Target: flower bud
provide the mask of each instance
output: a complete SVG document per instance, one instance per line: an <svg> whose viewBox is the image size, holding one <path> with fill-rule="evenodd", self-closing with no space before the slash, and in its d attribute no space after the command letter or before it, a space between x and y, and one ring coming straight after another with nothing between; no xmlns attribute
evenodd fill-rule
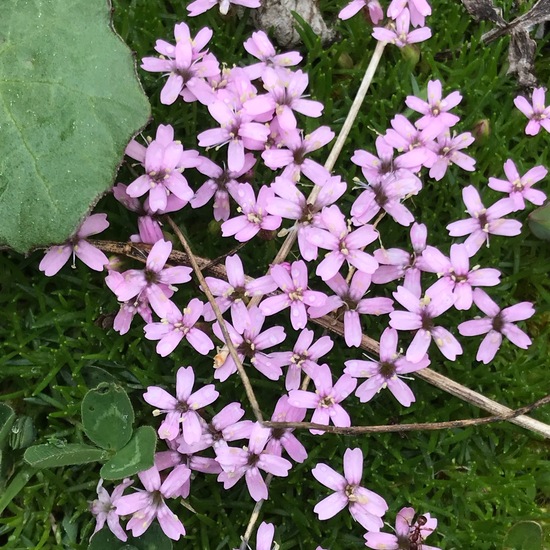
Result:
<svg viewBox="0 0 550 550"><path fill-rule="evenodd" d="M485 142L491 133L490 122L488 119L481 119L475 123L472 129L472 133L478 142Z"/></svg>

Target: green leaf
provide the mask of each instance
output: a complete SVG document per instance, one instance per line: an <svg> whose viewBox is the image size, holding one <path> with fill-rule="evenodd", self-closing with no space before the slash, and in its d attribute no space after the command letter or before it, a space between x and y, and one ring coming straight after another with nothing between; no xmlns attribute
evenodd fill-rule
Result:
<svg viewBox="0 0 550 550"><path fill-rule="evenodd" d="M81 410L84 430L89 439L102 448L116 451L123 448L128 442L132 435L132 425L134 421L134 411L128 396L122 387L112 383L102 383L95 389L87 392L82 402Z"/></svg>
<svg viewBox="0 0 550 550"><path fill-rule="evenodd" d="M106 527L99 531L93 536L87 550L172 550L172 541L165 535L160 527L157 523L153 523L141 537L135 537L129 536L127 542L122 542Z"/></svg>
<svg viewBox="0 0 550 550"><path fill-rule="evenodd" d="M5 509L26 485L32 477L36 471L35 469L27 466L22 466L19 471L11 480L8 486L2 492L0 499L0 516Z"/></svg>
<svg viewBox="0 0 550 550"><path fill-rule="evenodd" d="M105 460L107 455L103 450L83 444L42 444L30 447L24 452L24 460L30 465L38 469L46 468L82 464Z"/></svg>
<svg viewBox="0 0 550 550"><path fill-rule="evenodd" d="M533 234L537 237L544 240L550 240L550 203L545 205L534 210L529 216L529 227Z"/></svg>
<svg viewBox="0 0 550 550"><path fill-rule="evenodd" d="M134 435L128 444L120 450L107 462L102 467L100 473L101 477L108 480L122 479L128 477L153 466L156 443L156 432L151 426L142 426L135 431Z"/></svg>
<svg viewBox="0 0 550 550"><path fill-rule="evenodd" d="M9 442L11 449L22 449L27 447L33 443L35 439L35 428L32 419L28 416L24 416L17 418L12 427Z"/></svg>
<svg viewBox="0 0 550 550"><path fill-rule="evenodd" d="M0 146L0 241L23 253L37 246L64 242L73 234L93 204L111 187L127 143L148 121L150 107L135 74L135 64L129 49L110 27L110 4L105 0L43 0L32 2L25 0L3 0L0 21L0 125L2 131Z"/></svg>
<svg viewBox="0 0 550 550"><path fill-rule="evenodd" d="M12 408L7 405L3 403L0 403L0 447L9 435L11 431L12 426L15 420L16 416Z"/></svg>
<svg viewBox="0 0 550 550"><path fill-rule="evenodd" d="M503 550L542 550L542 530L541 525L533 521L521 521L512 526L512 528L508 531L503 548Z"/></svg>

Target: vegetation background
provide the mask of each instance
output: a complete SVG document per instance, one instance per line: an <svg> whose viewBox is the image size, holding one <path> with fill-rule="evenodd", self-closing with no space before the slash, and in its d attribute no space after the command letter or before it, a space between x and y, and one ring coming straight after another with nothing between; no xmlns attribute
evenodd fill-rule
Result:
<svg viewBox="0 0 550 550"><path fill-rule="evenodd" d="M80 403L86 391L102 380L115 379L129 392L138 415L137 424L157 423L141 396L148 384L172 386L177 366L193 364L206 382L211 380L211 358L202 358L183 345L166 360L155 354L153 343L144 340L140 321L123 338L105 326L117 307L115 298L105 287L102 276L80 265L47 279L38 269L42 251L24 257L6 252L0 256L0 400L10 404L29 426L19 448L2 457L0 487L0 548L85 548L95 525L87 506L94 497L100 467L93 465L32 472L22 461L23 447L52 438L81 442ZM391 507L385 519L392 524L397 510L409 504L438 518L440 527L428 542L443 549L500 549L510 527L521 520L535 520L544 527L549 545L550 468L548 460L549 442L506 422L486 426L436 432L394 433L353 438L299 434L310 455L305 464L295 465L287 479L274 479L261 519L274 523L281 550L311 549L319 545L332 550L364 547L362 528L344 511L329 521L318 522L312 507L329 493L311 476L311 469L320 461L340 469L345 448L360 446L365 454L364 485L384 496ZM440 78L446 91L458 89L462 94L460 131L473 131L484 120L490 130L467 150L477 161L477 171L472 174L453 168L440 183L424 177L425 189L410 201L415 217L429 226L429 242L447 251L451 243L444 226L464 215L460 189L473 182L488 205L499 197L485 185L489 176L503 177L503 161L512 157L522 172L539 163L549 167L550 137L545 131L533 138L524 135L525 118L513 106L512 100L519 92L515 79L507 74L507 37L485 47L479 38L490 27L472 21L458 0L433 0L432 39L406 52L388 46L368 95L335 170L351 184L342 205L347 208L357 193L350 182L359 172L349 159L356 148L372 149L377 133L385 130L394 114L405 111L404 97L424 90L429 79ZM533 237L526 223L520 237L495 239L480 253L480 265L501 269L504 282L490 294L503 306L525 300L534 301L538 313L525 324L535 343L526 352L506 343L490 366L475 361L479 338L462 339L465 353L455 364L433 353L432 368L513 409L530 403L548 394L550 294L550 257L548 243ZM347 22L334 21L343 1L320 1L321 13L337 26L337 40L324 47L307 27L302 29L303 69L310 74L310 95L326 105L321 121L307 120L308 130L324 123L339 131L375 46L368 24L359 16ZM156 0L114 0L114 27L139 58L152 54L156 38L173 39L173 24L186 20L195 32L206 24L215 30L210 50L229 66L248 58L241 44L252 32L248 17L222 17L215 11L188 20L184 2ZM189 501L196 513L177 505L188 534L174 548L224 549L238 546L254 505L242 482L226 493L214 477L196 476ZM354 425L441 421L482 416L482 412L418 379L411 384L418 401L406 410L386 391L365 405L349 400ZM151 135L158 124L170 122L186 148L196 148L196 133L213 125L201 105L179 103L169 108L158 103L162 77L138 71L153 106L153 121L144 134ZM222 238L208 206L198 211L184 209L179 220L198 254L212 258L230 250L235 241ZM134 219L108 195L96 209L108 213L111 224L105 237L124 242L134 230ZM250 275L260 275L277 252L279 241L247 244L241 251ZM548 32L538 43L536 72L542 86L548 86L550 75ZM388 219L379 225L385 246L406 246L408 232ZM267 417L278 396L273 383L259 377L252 379ZM329 362L338 373L346 358L361 356L338 340ZM235 376L223 386L222 398L247 403L240 382ZM527 10L534 2L499 2L507 20ZM379 338L386 318L367 324L367 334ZM197 171L185 172L194 189L204 180ZM536 418L550 424L549 407L531 413ZM197 291L190 285L177 296L182 303ZM447 326L454 326L468 316L448 315ZM117 181L129 183L133 178L124 166ZM269 183L272 173L258 173L258 184ZM376 290L389 295L395 286ZM548 180L539 186L549 192Z"/></svg>

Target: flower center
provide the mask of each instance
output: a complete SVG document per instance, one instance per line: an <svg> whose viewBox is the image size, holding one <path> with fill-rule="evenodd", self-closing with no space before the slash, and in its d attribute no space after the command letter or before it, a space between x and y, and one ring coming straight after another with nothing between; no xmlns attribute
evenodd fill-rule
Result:
<svg viewBox="0 0 550 550"><path fill-rule="evenodd" d="M334 405L335 401L333 397L331 396L326 396L319 402L319 406L323 408L328 408Z"/></svg>

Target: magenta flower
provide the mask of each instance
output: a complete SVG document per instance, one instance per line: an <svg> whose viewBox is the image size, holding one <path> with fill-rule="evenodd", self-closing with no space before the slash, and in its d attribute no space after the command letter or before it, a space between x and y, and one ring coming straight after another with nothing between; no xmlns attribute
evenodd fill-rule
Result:
<svg viewBox="0 0 550 550"><path fill-rule="evenodd" d="M397 347L398 340L397 331L391 328L386 328L380 337L380 361L349 360L345 362L346 368L344 372L354 377L369 379L357 388L355 395L363 402L368 402L386 386L403 406L408 407L416 400L412 391L403 381L400 376L426 368L430 363L428 356L424 355L419 362L413 363L400 356Z"/></svg>
<svg viewBox="0 0 550 550"><path fill-rule="evenodd" d="M255 157L248 152L245 156L244 164L240 171L233 172L224 167L223 169L207 158L203 157L200 164L197 166L197 170L210 178L196 191L196 193L189 202L192 208L198 208L203 206L214 196L214 218L216 221L227 220L230 215L229 189L239 184L238 179L250 171L256 162Z"/></svg>
<svg viewBox="0 0 550 550"><path fill-rule="evenodd" d="M91 513L96 517L96 526L94 530L94 534L103 528L106 521L111 532L120 540L124 542L127 540L127 536L120 524L120 517L116 510L117 501L122 495L125 489L131 485L133 481L129 479L124 479L123 482L116 486L110 496L103 486L103 479L100 479L96 489L98 498L91 503L90 507Z"/></svg>
<svg viewBox="0 0 550 550"><path fill-rule="evenodd" d="M318 359L328 353L332 348L334 344L332 340L329 336L323 336L313 343L314 334L313 330L305 329L301 331L292 351L284 352L275 352L270 354L270 358L280 367L289 365L285 381L285 388L288 391L300 388L302 369L309 377L318 367Z"/></svg>
<svg viewBox="0 0 550 550"><path fill-rule="evenodd" d="M197 166L200 161L198 152L193 150L184 152L182 144L178 141L174 141L174 131L171 125L160 125L157 130L156 138L145 147L133 140L126 148L126 154L138 161L144 166L146 173L138 178L127 187L126 192L131 197L140 197L148 192L149 207L152 213L167 209L167 198L172 193L185 204L193 197L193 193L186 179L182 174L183 169Z"/></svg>
<svg viewBox="0 0 550 550"><path fill-rule="evenodd" d="M164 317L158 322L148 324L144 327L145 333L145 337L149 340L159 340L156 349L157 353L163 357L170 354L184 338L195 350L203 355L207 355L214 348L214 344L208 335L198 328L194 326L202 314L204 303L195 297L189 303L187 307L183 309L183 314L173 302L167 300L167 305Z"/></svg>
<svg viewBox="0 0 550 550"><path fill-rule="evenodd" d="M164 499L177 497L181 487L189 478L191 471L184 464L174 468L162 483L159 472L155 466L137 474L146 490L138 490L133 494L122 496L117 500L116 513L121 516L133 514L126 527L131 530L134 537L140 537L148 528L156 517L165 535L173 540L179 540L180 536L185 534L185 528L178 518L165 503Z"/></svg>
<svg viewBox="0 0 550 550"><path fill-rule="evenodd" d="M379 495L360 485L363 471L363 454L360 448L347 449L344 454L344 477L326 464L320 463L312 470L312 474L320 483L336 492L315 505L314 512L318 514L320 520L329 519L348 506L350 512L355 521L359 522L366 530L378 532L383 525L382 519L388 508L386 501Z"/></svg>
<svg viewBox="0 0 550 550"><path fill-rule="evenodd" d="M537 166L529 170L525 175L521 176L512 160L508 159L504 164L504 170L508 180L503 180L492 177L489 178L488 185L492 189L503 192L508 194L514 205L514 211L523 210L525 207L525 200L537 205L542 205L547 198L544 192L531 188L534 184L545 178L548 172L546 168L542 166Z"/></svg>
<svg viewBox="0 0 550 550"><path fill-rule="evenodd" d="M279 196L274 198L267 205L268 213L296 221L298 244L302 258L307 261L316 260L318 253L318 247L314 245L308 240L307 235L310 227L318 226L323 227L320 218L320 211L325 207L337 201L345 192L347 188L347 184L341 180L341 176L334 176L325 181L313 203L310 203L293 182L282 177L277 177L271 185L271 189Z"/></svg>
<svg viewBox="0 0 550 550"><path fill-rule="evenodd" d="M321 317L341 307L344 307L344 335L347 346L352 347L360 347L362 336L362 331L360 315L379 315L393 312L393 301L389 298L380 297L364 298L371 284L371 276L357 270L348 285L343 276L338 273L332 278L326 281L327 285L335 292L337 296L329 296L324 305L309 308L309 314L311 318Z"/></svg>
<svg viewBox="0 0 550 550"><path fill-rule="evenodd" d="M172 105L181 94L185 102L191 102L198 100L206 106L215 100L215 96L206 79L219 74L219 63L212 54L201 51L211 39L213 31L207 28L201 29L194 38L191 37L189 28L186 23L175 24L174 33L176 42L175 46L163 40L157 40L155 50L161 54L161 58L151 57L143 57L141 68L149 72L159 72L170 75L161 92L160 96L161 104Z"/></svg>
<svg viewBox="0 0 550 550"><path fill-rule="evenodd" d="M421 296L421 285L422 255L426 247L427 229L425 225L414 223L411 228L410 235L413 251L412 253L396 248L385 249L383 248L375 251L374 256L380 265L372 276L372 281L376 284L385 284L391 281L404 277L403 286L417 296Z"/></svg>
<svg viewBox="0 0 550 550"><path fill-rule="evenodd" d="M106 214L95 214L88 217L82 224L75 234L66 244L57 246L50 247L41 261L38 268L47 276L52 276L59 272L72 255L73 260L72 267L75 268L75 256L95 271L102 271L105 265L109 264L109 260L104 253L89 243L86 239L88 237L104 231L109 225Z"/></svg>
<svg viewBox="0 0 550 550"><path fill-rule="evenodd" d="M506 199L499 200L489 208L485 208L481 201L478 191L472 186L466 186L462 192L463 200L471 217L470 219L460 220L447 225L450 236L460 236L469 235L465 242L470 257L479 251L485 241L489 246L489 235L515 236L521 233L521 222L514 220L502 219L502 217L510 213L514 207L510 200Z"/></svg>
<svg viewBox="0 0 550 550"><path fill-rule="evenodd" d="M455 164L464 170L469 171L474 171L476 162L473 158L460 151L472 144L475 140L471 133L467 132L452 137L448 134L438 136L434 142L428 144L428 147L437 154L437 159L430 168L429 175L437 181L440 181L444 176L450 164Z"/></svg>
<svg viewBox="0 0 550 550"><path fill-rule="evenodd" d="M436 248L428 246L423 253L422 265L424 271L436 273L441 277L432 287L433 293L452 293L454 300L454 307L459 310L469 310L473 303L472 286L497 286L500 282L500 270L489 268L479 269L479 266L474 266L471 270L467 248L465 244L452 244L449 259Z"/></svg>
<svg viewBox="0 0 550 550"><path fill-rule="evenodd" d="M168 297L165 289L175 284L185 283L191 280L192 268L181 266L165 268L166 262L172 250L172 242L162 240L157 242L151 249L147 258L145 270L132 269L123 273L122 281L119 274L115 275L111 271L106 278L106 282L109 287L116 295L119 301L126 302L135 297L146 297L154 311L163 318L170 307Z"/></svg>
<svg viewBox="0 0 550 550"><path fill-rule="evenodd" d="M190 18L201 14L209 10L219 4L219 13L225 16L228 12L231 4L238 5L250 8L257 8L261 6L260 0L195 0L188 5L187 8Z"/></svg>
<svg viewBox="0 0 550 550"><path fill-rule="evenodd" d="M271 327L261 333L265 318L259 308L255 307L244 312L247 318L239 322L243 331L239 332L227 321L226 325L239 357L243 361L246 357L254 367L271 380L277 380L282 374L282 370L263 350L279 344L285 340L286 334L283 328L279 326ZM221 362L216 364L214 377L223 382L237 370L233 358L224 350ZM216 336L225 343L225 339L218 323L214 323L213 330Z"/></svg>
<svg viewBox="0 0 550 550"><path fill-rule="evenodd" d="M525 97L519 96L514 99L514 104L529 120L524 132L528 135L537 135L539 132L541 127L550 132L550 107L545 107L545 92L544 88L537 88L533 90L532 99L532 106Z"/></svg>
<svg viewBox="0 0 550 550"><path fill-rule="evenodd" d="M398 330L417 331L405 355L408 362L416 363L422 360L430 345L432 338L445 357L454 361L457 355L463 354L462 348L457 340L447 329L435 325L434 319L449 309L453 304L454 298L449 294L436 293L431 286L423 298L419 298L401 285L392 296L409 311L395 311L390 314L390 326Z"/></svg>
<svg viewBox="0 0 550 550"><path fill-rule="evenodd" d="M267 452L277 456L281 456L283 448L293 460L300 463L304 462L308 455L305 448L293 434L293 429L271 428L271 435L266 448ZM283 395L278 401L271 419L274 422L303 422L306 411L302 408L293 407L288 401L288 396Z"/></svg>
<svg viewBox="0 0 550 550"><path fill-rule="evenodd" d="M286 71L286 67L297 65L302 60L302 56L297 52L288 52L281 54L276 54L275 49L264 31L257 31L252 34L251 38L247 39L243 44L246 51L261 61L244 67L244 70L250 79L254 80L261 77L266 68L272 67L278 70Z"/></svg>
<svg viewBox="0 0 550 550"><path fill-rule="evenodd" d="M367 274L372 274L378 267L376 260L369 254L363 251L363 248L378 238L378 232L370 225L365 225L354 231L350 231L343 214L336 205L324 208L321 214L322 223L328 230L317 228L311 228L306 236L311 243L319 247L330 251L316 269L316 274L326 281L336 275L345 261L359 270Z"/></svg>
<svg viewBox="0 0 550 550"><path fill-rule="evenodd" d="M224 222L221 227L223 237L234 236L238 242L245 242L251 239L261 230L271 231L275 230L280 226L282 221L280 217L269 215L267 211L267 206L274 197L273 191L268 187L262 186L259 192L257 201L252 187L249 183L243 183L229 189L231 195L239 205L238 212L243 214Z"/></svg>
<svg viewBox="0 0 550 550"><path fill-rule="evenodd" d="M432 518L429 513L418 515L415 522L415 509L408 507L401 509L397 514L395 526L395 534L369 532L364 535L367 547L376 550L392 550L407 549L411 550L415 548L419 550L442 550L439 548L424 544L425 539L437 528L437 518Z"/></svg>
<svg viewBox="0 0 550 550"><path fill-rule="evenodd" d="M415 124L420 130L430 127L434 127L438 129L439 134L456 124L461 119L448 111L458 105L462 99L461 94L457 91L453 92L446 97L442 99L442 83L438 80L428 81L427 90L428 101L426 102L415 96L407 96L405 103L409 108L420 113L424 116L417 120Z"/></svg>
<svg viewBox="0 0 550 550"><path fill-rule="evenodd" d="M342 375L336 383L332 386L332 375L328 365L324 364L315 369L311 376L316 388L315 392L300 390L293 390L289 392L289 404L299 408L314 409L311 422L325 425L329 425L331 419L335 426L346 427L351 426L351 419L340 403L353 392L357 384L357 380L346 374ZM313 429L309 431L315 435L322 435L325 431Z"/></svg>
<svg viewBox="0 0 550 550"><path fill-rule="evenodd" d="M281 265L273 265L270 270L270 274L283 293L275 296L269 297L263 300L259 307L262 314L267 316L275 314L288 307L291 309L291 322L294 329L298 330L306 327L307 321L307 317L306 306L320 306L326 301L326 296L323 292L308 290L308 274L305 262L301 261L292 262L290 272Z"/></svg>
<svg viewBox="0 0 550 550"><path fill-rule="evenodd" d="M502 342L502 335L506 336L513 344L523 349L527 349L531 344L531 340L526 333L513 324L518 321L530 318L535 313L531 302L522 302L509 307L502 309L481 289L475 289L473 295L474 301L478 308L489 317L462 322L457 328L462 336L473 336L486 334L479 348L476 359L487 364L494 358Z"/></svg>
<svg viewBox="0 0 550 550"><path fill-rule="evenodd" d="M287 477L292 464L287 460L279 456L274 455L266 451L265 447L272 431L256 422L252 430L248 447L241 448L227 447L216 447L216 458L224 470L217 480L224 482L224 489L232 488L244 475L250 496L256 501L268 499L268 490L260 471L260 469L275 476Z"/></svg>
<svg viewBox="0 0 550 550"><path fill-rule="evenodd" d="M376 24L383 19L384 15L382 8L378 0L353 0L348 4L339 12L338 17L343 20L349 19L358 13L362 8L367 7L369 16L373 24Z"/></svg>
<svg viewBox="0 0 550 550"><path fill-rule="evenodd" d="M267 166L273 170L285 167L281 177L290 179L295 183L299 181L301 173L317 185L323 186L330 177L330 173L319 163L305 157L310 153L325 146L334 138L334 134L328 126L322 126L302 138L300 130L292 129L283 133L281 143L276 147L266 149L262 154L262 158Z"/></svg>
<svg viewBox="0 0 550 550"><path fill-rule="evenodd" d="M204 386L196 392L192 393L195 376L192 366L186 368L179 367L176 378L176 398L163 389L155 386L149 386L143 397L146 402L158 408L152 412L155 417L163 413L167 415L159 429L159 436L163 439L173 440L180 435L180 426L184 441L190 445L199 441L202 434L200 416L196 411L213 403L220 396L213 384Z"/></svg>
<svg viewBox="0 0 550 550"><path fill-rule="evenodd" d="M431 29L427 27L423 27L410 31L410 24L411 16L408 8L404 8L396 18L395 23L391 23L389 28L379 27L375 27L372 34L375 39L385 42L392 43L401 48L409 44L421 42L427 40L432 36Z"/></svg>

